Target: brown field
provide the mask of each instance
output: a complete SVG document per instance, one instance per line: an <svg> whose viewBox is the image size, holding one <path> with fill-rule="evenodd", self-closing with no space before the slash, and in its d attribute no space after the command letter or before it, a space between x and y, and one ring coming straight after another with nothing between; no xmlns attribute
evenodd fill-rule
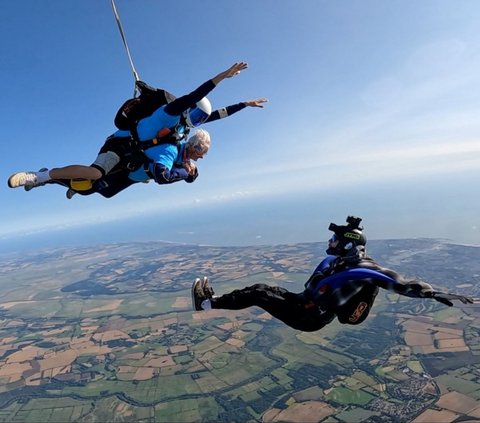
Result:
<svg viewBox="0 0 480 423"><path fill-rule="evenodd" d="M231 337L232 338L227 339L226 342L227 343L230 345L240 348L244 346L245 344L245 342L239 339Z"/></svg>
<svg viewBox="0 0 480 423"><path fill-rule="evenodd" d="M480 404L478 407L468 413L469 416L478 418L479 420L480 418Z"/></svg>
<svg viewBox="0 0 480 423"><path fill-rule="evenodd" d="M281 409L273 408L264 413L262 417L262 422L272 422L275 417L282 411Z"/></svg>
<svg viewBox="0 0 480 423"><path fill-rule="evenodd" d="M480 407L477 401L470 397L455 391L448 393L444 395L437 401L436 406L455 412L463 414L467 414L474 409Z"/></svg>
<svg viewBox="0 0 480 423"><path fill-rule="evenodd" d="M450 352L466 352L470 350L467 346L461 347L457 347L445 348L439 349L433 346L422 346L421 349L423 354L429 354L443 352L441 353Z"/></svg>
<svg viewBox="0 0 480 423"><path fill-rule="evenodd" d="M216 309L218 310L210 310L201 312L193 313L192 318L197 321L207 321L216 317L222 316L226 314L227 313L223 310Z"/></svg>
<svg viewBox="0 0 480 423"><path fill-rule="evenodd" d="M458 337L462 337L463 335L463 330L459 329L448 328L446 327L437 326L433 328L435 329L433 330L440 332L440 333L456 335Z"/></svg>
<svg viewBox="0 0 480 423"><path fill-rule="evenodd" d="M104 311L111 311L115 310L120 306L123 301L124 300L114 300L104 305L93 308L88 310L84 310L85 313L99 312Z"/></svg>
<svg viewBox="0 0 480 423"><path fill-rule="evenodd" d="M451 324L458 324L462 319L462 317L460 316L453 316L442 320L442 323Z"/></svg>
<svg viewBox="0 0 480 423"><path fill-rule="evenodd" d="M438 340L445 339L459 338L459 335L448 333L442 332L438 332L433 335L434 339ZM462 336L461 334L460 337Z"/></svg>
<svg viewBox="0 0 480 423"><path fill-rule="evenodd" d="M68 329L64 327L65 328L59 329L55 329L43 332L43 336L46 337L56 335L64 332ZM82 329L83 331L83 328Z"/></svg>
<svg viewBox="0 0 480 423"><path fill-rule="evenodd" d="M170 354L174 354L182 352L188 351L188 346L186 345L176 345L168 348L168 350Z"/></svg>
<svg viewBox="0 0 480 423"><path fill-rule="evenodd" d="M98 326L95 326L91 325L89 326L82 326L82 332L87 333L91 332L95 332L98 328Z"/></svg>
<svg viewBox="0 0 480 423"><path fill-rule="evenodd" d="M31 364L28 362L23 362L25 363L19 363L5 364L0 367L0 377L17 375L21 376L23 372L33 369L32 368Z"/></svg>
<svg viewBox="0 0 480 423"><path fill-rule="evenodd" d="M149 322L148 327L154 332L161 332L166 326L163 321L154 321L150 323ZM136 329L144 328L147 326L145 325L141 325L143 326L137 325ZM129 327L130 330L133 328Z"/></svg>
<svg viewBox="0 0 480 423"><path fill-rule="evenodd" d="M444 348L464 347L466 346L464 341L463 338L455 338L457 339L440 340L436 341L437 347L441 349Z"/></svg>
<svg viewBox="0 0 480 423"><path fill-rule="evenodd" d="M216 327L222 330L227 331L228 331L234 328L234 322L228 322L220 325L216 325Z"/></svg>
<svg viewBox="0 0 480 423"><path fill-rule="evenodd" d="M78 355L76 351L69 349L69 350L58 352L53 353L50 357L42 360L37 361L40 367L41 372L42 371L59 367L64 367L69 365L74 362Z"/></svg>
<svg viewBox="0 0 480 423"><path fill-rule="evenodd" d="M113 350L106 345L96 345L91 341L84 341L77 344L72 344L71 347L78 355L91 355L106 354Z"/></svg>
<svg viewBox="0 0 480 423"><path fill-rule="evenodd" d="M104 342L113 340L124 339L129 339L130 337L125 332L118 330L111 330L101 333L97 333L93 335L93 339L97 341L102 341Z"/></svg>
<svg viewBox="0 0 480 423"><path fill-rule="evenodd" d="M130 405L119 403L115 410L115 413L125 417L129 417L133 415L133 411Z"/></svg>
<svg viewBox="0 0 480 423"><path fill-rule="evenodd" d="M136 372L133 379L136 380L147 380L152 378L155 374L155 370L154 368L144 367L140 367Z"/></svg>
<svg viewBox="0 0 480 423"><path fill-rule="evenodd" d="M42 383L41 379L38 379L32 380L28 378L27 377L25 385L26 384L28 386L40 386Z"/></svg>
<svg viewBox="0 0 480 423"><path fill-rule="evenodd" d="M0 340L0 345L4 345L12 343L18 338L16 337L10 336L12 337L7 337L3 339Z"/></svg>
<svg viewBox="0 0 480 423"><path fill-rule="evenodd" d="M293 398L298 402L309 401L309 400L318 401L322 399L323 397L323 391L320 387L316 386L315 386L297 392L293 394Z"/></svg>
<svg viewBox="0 0 480 423"><path fill-rule="evenodd" d="M414 332L409 331L404 334L405 341L408 346L429 346L433 344L433 340L431 335L430 334Z"/></svg>
<svg viewBox="0 0 480 423"><path fill-rule="evenodd" d="M433 327L432 323L424 322L417 321L417 320L410 319L406 321L405 321L402 325L405 331L410 332L410 331L414 332L425 333L429 334L432 332L434 325Z"/></svg>
<svg viewBox="0 0 480 423"><path fill-rule="evenodd" d="M65 366L67 367L59 367L51 369L48 369L43 372L42 373L42 378L52 378L56 376L56 375L63 374L68 372L70 368L70 366Z"/></svg>
<svg viewBox="0 0 480 423"><path fill-rule="evenodd" d="M170 317L166 319L163 319L164 325L167 326L174 325L178 323L178 318L176 317Z"/></svg>
<svg viewBox="0 0 480 423"><path fill-rule="evenodd" d="M28 346L19 351L14 353L7 358L7 363L9 364L14 363L18 363L34 359L42 355L49 350L41 348L32 346Z"/></svg>
<svg viewBox="0 0 480 423"><path fill-rule="evenodd" d="M189 297L177 297L174 304L173 303L172 308L185 308L189 306L191 301Z"/></svg>
<svg viewBox="0 0 480 423"><path fill-rule="evenodd" d="M171 356L164 356L166 357L155 358L148 361L145 365L145 367L150 367L159 368L171 366L177 365L176 364Z"/></svg>
<svg viewBox="0 0 480 423"><path fill-rule="evenodd" d="M257 316L258 319L265 320L270 320L274 317L272 315L267 312L266 312L264 313L263 313Z"/></svg>
<svg viewBox="0 0 480 423"><path fill-rule="evenodd" d="M137 368L135 367L129 366L125 366L121 365L120 367L119 365L117 369L118 373L131 373L137 370Z"/></svg>
<svg viewBox="0 0 480 423"><path fill-rule="evenodd" d="M455 421L459 415L445 410L440 411L434 410L427 410L424 412L414 420L413 419L412 423L433 423L431 422L440 423L449 423Z"/></svg>
<svg viewBox="0 0 480 423"><path fill-rule="evenodd" d="M294 404L286 409L275 415L272 420L265 420L266 414L264 416L263 420L266 422L297 422L302 423L317 422L335 413L337 411L323 402L313 401L308 401L306 402Z"/></svg>

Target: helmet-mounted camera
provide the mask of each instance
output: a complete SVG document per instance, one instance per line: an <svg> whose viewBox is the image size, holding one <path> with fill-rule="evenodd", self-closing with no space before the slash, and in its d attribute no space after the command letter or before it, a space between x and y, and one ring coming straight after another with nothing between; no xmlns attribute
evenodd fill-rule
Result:
<svg viewBox="0 0 480 423"><path fill-rule="evenodd" d="M366 245L366 238L362 232L363 228L360 224L362 220L361 218L353 216L348 216L346 220L347 225L337 225L334 223L330 223L329 230L334 232L337 240L338 240L336 247L330 247L327 249L327 253L341 256L346 254L351 249L356 246Z"/></svg>

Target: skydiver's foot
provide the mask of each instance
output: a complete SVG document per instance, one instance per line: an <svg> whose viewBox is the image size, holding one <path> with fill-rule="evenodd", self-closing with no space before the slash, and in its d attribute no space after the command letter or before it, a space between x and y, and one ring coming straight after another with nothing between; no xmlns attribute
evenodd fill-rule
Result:
<svg viewBox="0 0 480 423"><path fill-rule="evenodd" d="M214 290L213 289L209 284L208 277L204 276L201 284L203 291L204 295L208 298L206 299L210 299L212 298L214 294Z"/></svg>
<svg viewBox="0 0 480 423"><path fill-rule="evenodd" d="M208 293L204 293L203 286L205 279L208 285L208 281L205 277L202 282L201 278L196 278L196 279L192 286L192 301L193 309L196 311L208 310L211 309L210 298L211 298L210 293L211 288L207 286L209 289Z"/></svg>
<svg viewBox="0 0 480 423"><path fill-rule="evenodd" d="M68 189L66 193L66 197L67 199L71 199L77 192L71 189Z"/></svg>
<svg viewBox="0 0 480 423"><path fill-rule="evenodd" d="M32 187L38 186L37 176L36 172L19 172L10 176L8 180L8 186L11 188L17 188L22 186L27 187L27 186Z"/></svg>
<svg viewBox="0 0 480 423"><path fill-rule="evenodd" d="M34 188L41 186L44 186L46 182L40 183L38 181L38 173L42 172L46 172L49 170L46 168L42 168L38 171L37 176L37 183L34 185L24 185L24 190L28 192L29 191Z"/></svg>

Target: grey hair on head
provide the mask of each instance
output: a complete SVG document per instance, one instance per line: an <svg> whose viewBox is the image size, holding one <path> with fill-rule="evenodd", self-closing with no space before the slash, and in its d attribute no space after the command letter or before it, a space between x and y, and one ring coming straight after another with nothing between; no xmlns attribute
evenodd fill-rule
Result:
<svg viewBox="0 0 480 423"><path fill-rule="evenodd" d="M201 129L197 129L194 135L189 138L186 143L186 146L192 148L201 153L206 153L209 149L211 144L210 135L206 130Z"/></svg>

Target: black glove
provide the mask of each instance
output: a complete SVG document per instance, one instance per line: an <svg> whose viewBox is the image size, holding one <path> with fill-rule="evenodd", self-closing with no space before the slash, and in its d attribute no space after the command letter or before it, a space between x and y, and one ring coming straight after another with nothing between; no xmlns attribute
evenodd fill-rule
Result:
<svg viewBox="0 0 480 423"><path fill-rule="evenodd" d="M449 300L458 300L462 302L464 304L473 304L473 298L454 294L438 292L433 291L432 294L431 298L432 298L448 306L453 306L453 303Z"/></svg>

